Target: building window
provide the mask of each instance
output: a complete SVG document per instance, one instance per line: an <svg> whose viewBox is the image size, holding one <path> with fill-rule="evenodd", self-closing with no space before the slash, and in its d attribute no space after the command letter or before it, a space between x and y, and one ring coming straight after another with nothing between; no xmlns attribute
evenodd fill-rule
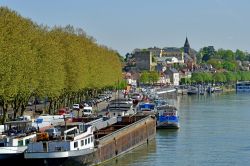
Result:
<svg viewBox="0 0 250 166"><path fill-rule="evenodd" d="M88 138L88 145L90 142L90 138Z"/></svg>
<svg viewBox="0 0 250 166"><path fill-rule="evenodd" d="M87 139L85 139L85 145L87 145Z"/></svg>
<svg viewBox="0 0 250 166"><path fill-rule="evenodd" d="M91 142L93 142L93 137L91 137Z"/></svg>

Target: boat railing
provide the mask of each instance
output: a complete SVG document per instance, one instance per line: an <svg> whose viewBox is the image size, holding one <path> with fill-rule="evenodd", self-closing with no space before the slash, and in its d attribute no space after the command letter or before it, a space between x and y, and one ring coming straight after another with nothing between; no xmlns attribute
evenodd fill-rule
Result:
<svg viewBox="0 0 250 166"><path fill-rule="evenodd" d="M150 119L153 117L150 115L148 116L147 116L133 123L123 127L113 132L98 139L98 141L99 143L104 142L105 142L111 138L109 137L114 137L114 138L118 135L120 131L128 129L126 130L129 130L129 128L137 128L135 127L141 124L142 123L146 123L144 122L148 119Z"/></svg>
<svg viewBox="0 0 250 166"><path fill-rule="evenodd" d="M64 131L64 140L65 142L67 138L67 134L72 131L78 132L76 131L78 130L77 127L72 127L74 128L71 128L67 130Z"/></svg>

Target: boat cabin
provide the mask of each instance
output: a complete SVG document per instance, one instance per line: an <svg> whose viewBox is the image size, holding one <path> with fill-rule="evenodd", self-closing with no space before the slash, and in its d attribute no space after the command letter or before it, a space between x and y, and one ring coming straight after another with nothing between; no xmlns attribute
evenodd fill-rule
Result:
<svg viewBox="0 0 250 166"><path fill-rule="evenodd" d="M36 130L31 124L33 123L30 121L23 120L25 121L13 121L5 122L4 126L4 130L2 133L0 140L0 147L13 146L17 147L20 146L25 146L30 142L36 137Z"/></svg>
<svg viewBox="0 0 250 166"><path fill-rule="evenodd" d="M129 115L136 113L134 111L132 102L128 100L114 100L110 102L107 108L107 114L110 116L108 117L113 117Z"/></svg>

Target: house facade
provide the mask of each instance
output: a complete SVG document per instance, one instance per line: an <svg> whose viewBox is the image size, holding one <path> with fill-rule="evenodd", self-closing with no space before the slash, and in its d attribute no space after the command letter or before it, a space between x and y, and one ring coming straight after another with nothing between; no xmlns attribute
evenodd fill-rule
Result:
<svg viewBox="0 0 250 166"><path fill-rule="evenodd" d="M172 85L177 86L178 86L180 81L180 77L179 73L176 69L172 68L165 71L166 76L167 74L170 78L170 81Z"/></svg>
<svg viewBox="0 0 250 166"><path fill-rule="evenodd" d="M136 68L140 71L146 70L147 71L153 71L156 65L157 64L152 61L154 61L153 56L151 52L147 50L139 50L141 51L136 51L134 54L136 66Z"/></svg>

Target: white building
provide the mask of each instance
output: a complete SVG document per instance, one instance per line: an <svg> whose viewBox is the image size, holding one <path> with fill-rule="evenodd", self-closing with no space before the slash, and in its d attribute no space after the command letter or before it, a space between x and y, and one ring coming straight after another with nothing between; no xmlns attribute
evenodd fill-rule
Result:
<svg viewBox="0 0 250 166"><path fill-rule="evenodd" d="M179 84L180 78L179 73L176 69L173 68L168 70L164 73L167 75L169 75L171 83L173 84L171 85L178 86Z"/></svg>

